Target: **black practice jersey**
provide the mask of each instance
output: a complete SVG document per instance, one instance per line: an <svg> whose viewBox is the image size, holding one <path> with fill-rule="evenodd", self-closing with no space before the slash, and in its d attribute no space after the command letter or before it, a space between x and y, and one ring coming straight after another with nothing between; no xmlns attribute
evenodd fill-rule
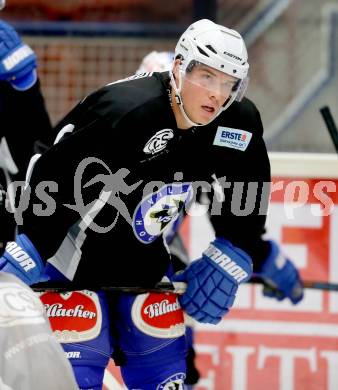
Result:
<svg viewBox="0 0 338 390"><path fill-rule="evenodd" d="M170 258L162 239L162 232L176 217L178 213L194 196L193 188L218 180L223 186L223 204L219 198L214 202L213 223L218 237L224 237L250 254L257 263L263 252L261 237L265 222L265 210L261 203L261 188L266 199L267 187L262 184L270 182L270 166L262 136L263 130L259 112L251 101L236 102L209 125L183 130L177 128L169 96L169 73L155 73L144 77L135 77L108 85L87 97L68 114L58 127L60 141L40 157L33 169L30 184L30 206L24 213L24 224L21 230L30 238L44 260L48 260L70 279L79 282L92 282L110 285L141 285L159 281L167 269ZM246 205L246 187L251 181L251 201ZM46 188L46 180L55 183Z"/></svg>

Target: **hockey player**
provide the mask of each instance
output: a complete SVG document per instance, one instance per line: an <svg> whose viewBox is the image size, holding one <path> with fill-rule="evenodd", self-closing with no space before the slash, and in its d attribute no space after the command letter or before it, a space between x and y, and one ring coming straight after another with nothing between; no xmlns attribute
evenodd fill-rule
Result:
<svg viewBox="0 0 338 390"><path fill-rule="evenodd" d="M78 389L71 366L68 361L60 344L53 335L43 304L35 293L17 277L8 273L0 272L0 346L1 350L0 369L0 390L42 390L46 389L61 390L74 390Z"/></svg>
<svg viewBox="0 0 338 390"><path fill-rule="evenodd" d="M177 268L183 269L189 262L189 256L181 238L178 233L178 229L183 221L183 211L181 211L182 216L179 218L166 229L165 237L166 241L169 246L171 254L177 264ZM157 72L170 71L174 57L174 53L164 51L162 52L152 51L144 57L136 73L141 74L145 72ZM266 288L270 286L266 285L263 291L264 295L277 299L280 301L284 299L289 298L292 303L297 303L299 302L298 295L295 302L294 301L293 296L286 295L274 288ZM204 194L200 191L195 198L202 203L210 204L215 196L222 196L222 194L215 194L214 190ZM209 210L208 216L212 225L218 221ZM275 250L279 253L280 249L277 247L277 243L271 243L270 245L276 246ZM276 287L272 285L271 287Z"/></svg>
<svg viewBox="0 0 338 390"><path fill-rule="evenodd" d="M0 272L0 348L1 352L0 367L0 390L42 390L46 389L61 390L74 390L78 389L71 366L68 361L60 344L53 335L44 307L38 296L24 283L14 275L4 272ZM15 225L13 215L7 211L5 206L6 194L1 188L0 193L0 219L1 223L0 240L0 249L2 253L9 238L13 240ZM0 151L0 158L1 166L6 170L6 160ZM17 256L21 256L17 251Z"/></svg>
<svg viewBox="0 0 338 390"><path fill-rule="evenodd" d="M159 72L170 71L173 63L175 54L173 52L169 52L164 51L162 52L152 51L145 56L136 72L137 74L141 74L147 72Z"/></svg>
<svg viewBox="0 0 338 390"><path fill-rule="evenodd" d="M36 73L36 57L34 53L27 45L23 43L14 29L7 23L0 21L0 115L1 120L0 165L1 187L0 194L0 252L4 251L6 242L14 238L15 221L12 213L8 212L5 201L10 195L3 190L10 179L24 180L27 166L33 151L34 142L45 135L51 134L51 127L39 86ZM44 389L67 390L78 389L72 370L60 345L53 335L43 305L35 293L17 277L4 272L0 272L0 348L1 352L0 367L0 389L35 390ZM3 0L0 4L0 10L6 5Z"/></svg>
<svg viewBox="0 0 338 390"><path fill-rule="evenodd" d="M20 37L10 24L0 20L0 117L1 121L0 132L0 168L7 168L0 171L0 184L5 190L11 181L17 181L19 188L23 187L27 168L31 157L34 153L36 143L50 143L52 138L52 127L45 106L36 70L37 64L36 55L30 47L22 41ZM6 227L1 234L8 241L13 238L14 225L14 218L9 218L6 223ZM0 10L4 8L6 1L1 1ZM10 231L10 237L5 237L6 233ZM8 228L7 224L13 224L12 228Z"/></svg>
<svg viewBox="0 0 338 390"><path fill-rule="evenodd" d="M29 284L39 281L43 272L47 272L51 279L85 284L151 286L164 277L187 282L187 290L183 296L156 294L104 296L101 292L81 291L62 296L49 295L43 300L60 330L60 336L69 355L80 387L86 389L100 389L102 384L103 371L112 351L119 357L123 377L128 388L149 389L182 388L186 369L186 344L181 306L191 316L201 322L217 324L232 306L239 285L250 278L253 266L256 273L272 281L281 290L295 301L302 298L302 288L297 271L287 259L279 268L276 263L277 255L273 245L259 239L264 228L266 205L262 204L270 177L269 163L262 135L263 131L259 113L253 103L247 99L239 102L247 80L248 65L245 45L239 33L206 20L200 20L189 27L177 44L172 72L146 74L110 84L85 98L61 123L55 145L38 159L31 173L29 192L31 196L16 243L17 247L25 253L29 266L16 258L10 247L1 259L1 269L17 275ZM215 179L223 185L224 199L214 211L218 220L216 238L197 260L192 263L179 275L172 275L169 255L161 238L164 229L194 195L193 188L202 183L208 187ZM235 204L242 198L251 208L249 213L243 213ZM42 182L48 184L52 194L48 194L39 187ZM44 213L39 207L42 199L46 199ZM248 188L250 182L256 183L256 192ZM245 191L238 191L237 181L244 185ZM108 316L112 319L110 332Z"/></svg>
<svg viewBox="0 0 338 390"><path fill-rule="evenodd" d="M0 169L0 184L5 190L11 181L17 181L18 188L14 185L10 190L19 190L23 186L27 168L31 157L34 153L36 141L49 142L52 135L52 129L41 92L36 70L37 63L35 54L31 48L23 42L15 30L7 23L0 20L0 117L1 121L0 132L0 168L7 169ZM1 234L4 241L9 241L13 236L15 222L14 218L9 218L6 223L14 226L4 228ZM1 1L0 10L4 8L6 1ZM12 209L14 204L14 192L12 198ZM9 238L5 236L10 232Z"/></svg>
<svg viewBox="0 0 338 390"><path fill-rule="evenodd" d="M172 260L176 270L182 270L190 263L188 252L178 231L180 225L183 221L184 213L183 209L179 218L167 228L164 237L169 247ZM146 72L157 72L170 71L174 58L174 52L162 52L152 51L144 57L136 73L138 74ZM195 352L193 344L193 325L189 319L190 326L186 325L186 331L188 348L187 363L187 375L185 380L185 384L192 385L196 384L199 378L199 374L195 364ZM288 298L294 303L298 303L300 300L297 293L294 300L293 294L289 297L280 291L276 291L275 286L271 286L265 285L263 289L263 294L267 296L281 300ZM201 193L197 194L196 200L202 203L211 204L216 192L212 191L206 194ZM213 215L207 214L212 225L214 221ZM270 245L274 245L277 253L281 252L275 242ZM215 222L217 224L217 217ZM217 195L222 196L222 194ZM293 293L291 289L291 294Z"/></svg>
<svg viewBox="0 0 338 390"><path fill-rule="evenodd" d="M5 154L7 161L13 167L12 172L12 179L17 180L24 180L27 167L30 159L34 151L34 143L38 140L45 142L52 132L50 121L44 105L44 100L41 94L39 81L37 77L36 66L37 66L35 53L27 44L23 43L16 31L6 22L0 20L0 116L1 120L0 135L0 147Z"/></svg>

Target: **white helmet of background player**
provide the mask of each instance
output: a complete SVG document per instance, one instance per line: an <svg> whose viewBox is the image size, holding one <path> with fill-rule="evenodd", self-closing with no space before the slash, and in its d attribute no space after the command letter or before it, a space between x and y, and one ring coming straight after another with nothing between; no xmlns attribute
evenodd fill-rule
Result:
<svg viewBox="0 0 338 390"><path fill-rule="evenodd" d="M5 7L6 1L4 0L0 0L0 10L1 10Z"/></svg>
<svg viewBox="0 0 338 390"><path fill-rule="evenodd" d="M190 25L180 38L175 49L175 59L180 58L181 62L179 70L179 79L175 80L171 72L171 82L175 92L175 98L185 119L193 126L202 126L192 121L188 116L184 108L184 103L181 96L181 92L183 84L189 73L195 65L201 64L206 65L233 77L238 81L232 89L230 95L221 108L210 121L210 122L233 103L235 99L241 100L247 87L248 79L248 71L249 67L246 47L243 39L239 33L233 30L217 24L207 19L202 19Z"/></svg>
<svg viewBox="0 0 338 390"><path fill-rule="evenodd" d="M144 57L136 73L155 72L160 72L172 70L171 69L174 59L174 52L164 51L162 52L152 51Z"/></svg>

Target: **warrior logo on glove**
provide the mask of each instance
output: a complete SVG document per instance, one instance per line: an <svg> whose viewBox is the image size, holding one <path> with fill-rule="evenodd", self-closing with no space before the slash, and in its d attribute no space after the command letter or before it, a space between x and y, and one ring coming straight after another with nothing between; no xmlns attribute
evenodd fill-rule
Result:
<svg viewBox="0 0 338 390"><path fill-rule="evenodd" d="M204 253L204 255L208 257L212 260L222 268L239 283L243 281L248 279L248 273L240 266L236 263L229 257L216 247L212 243Z"/></svg>

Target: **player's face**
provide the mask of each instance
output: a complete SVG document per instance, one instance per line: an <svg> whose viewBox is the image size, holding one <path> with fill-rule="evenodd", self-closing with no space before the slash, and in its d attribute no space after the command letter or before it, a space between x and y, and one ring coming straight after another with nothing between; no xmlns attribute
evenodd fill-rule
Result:
<svg viewBox="0 0 338 390"><path fill-rule="evenodd" d="M187 72L183 78L182 90L181 94L185 110L191 120L200 124L205 124L212 120L230 96L232 90L236 88L239 80L222 72L203 64L199 64L194 66L190 72Z"/></svg>

